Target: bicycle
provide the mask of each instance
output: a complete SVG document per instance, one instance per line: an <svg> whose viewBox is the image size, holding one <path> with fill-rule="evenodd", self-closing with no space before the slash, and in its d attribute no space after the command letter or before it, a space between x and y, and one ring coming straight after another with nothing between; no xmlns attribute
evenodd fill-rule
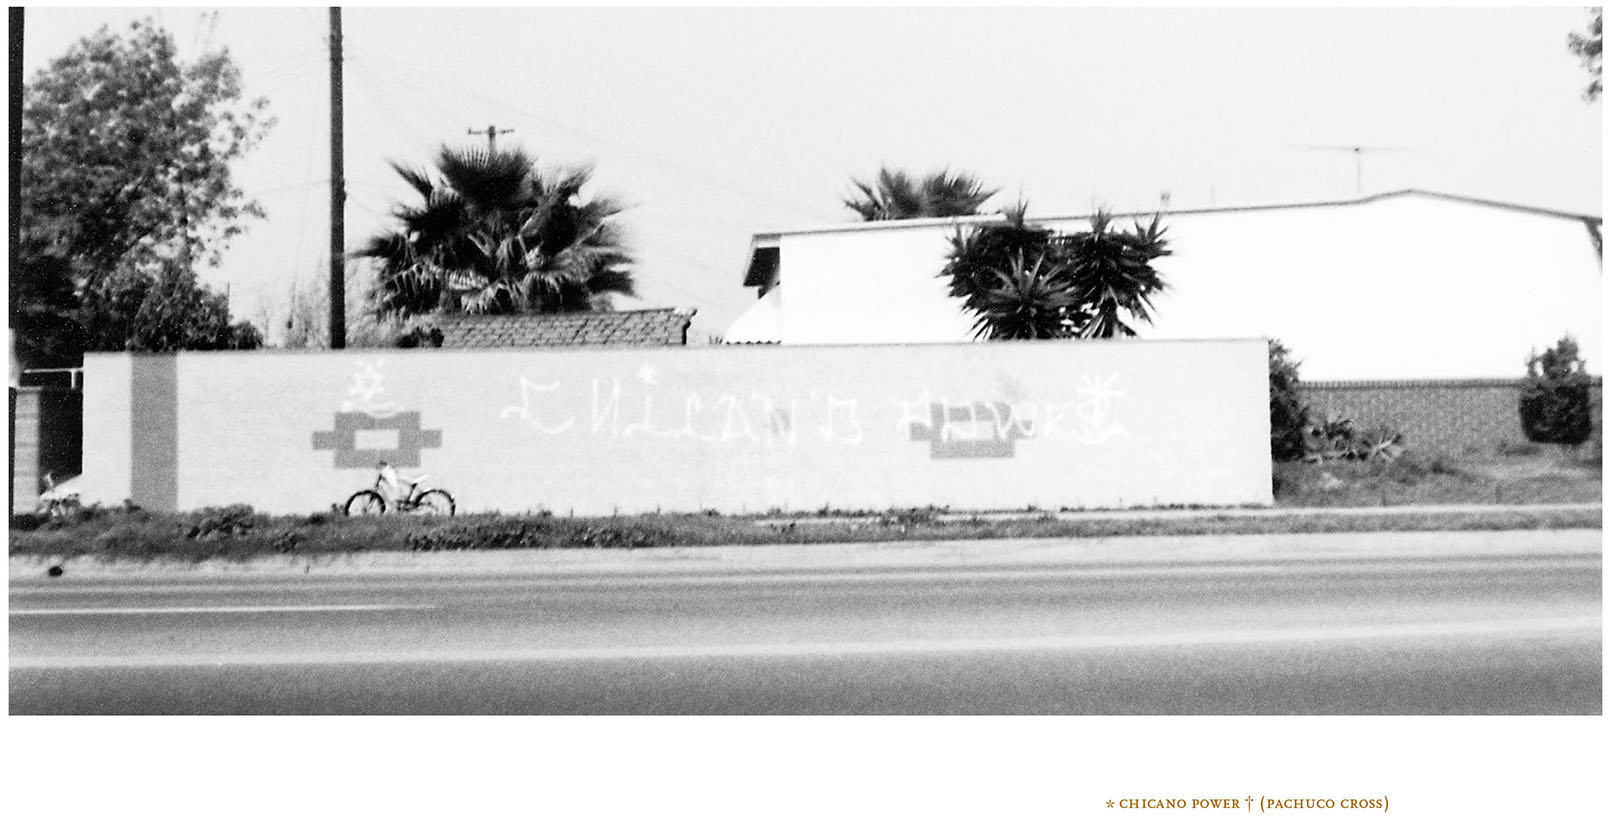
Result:
<svg viewBox="0 0 1610 818"><path fill-rule="evenodd" d="M447 490L440 488L424 488L429 475L403 477L383 461L377 467L377 476L374 486L356 492L347 499L342 511L348 516L366 516L383 514L387 512L453 516L456 510L455 500ZM406 485L406 492L399 489Z"/></svg>

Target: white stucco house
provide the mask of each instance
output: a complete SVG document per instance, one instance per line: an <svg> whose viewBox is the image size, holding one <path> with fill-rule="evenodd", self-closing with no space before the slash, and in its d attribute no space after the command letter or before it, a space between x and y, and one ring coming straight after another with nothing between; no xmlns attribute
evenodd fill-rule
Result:
<svg viewBox="0 0 1610 818"><path fill-rule="evenodd" d="M1341 201L1165 211L1171 254L1155 263L1170 288L1154 300L1154 326L1137 326L1143 339L1272 337L1280 339L1301 360L1304 380L1514 378L1524 373L1525 358L1569 333L1578 339L1591 372L1602 373L1602 217L1417 190L1406 190ZM759 234L753 240L743 285L758 288L760 298L724 334L726 343L847 344L953 342L971 339L972 322L939 278L955 230L1002 219L995 216L860 223ZM1032 217L1029 221L1067 233L1087 228L1089 213L1069 216ZM1118 213L1120 223L1149 213Z"/></svg>

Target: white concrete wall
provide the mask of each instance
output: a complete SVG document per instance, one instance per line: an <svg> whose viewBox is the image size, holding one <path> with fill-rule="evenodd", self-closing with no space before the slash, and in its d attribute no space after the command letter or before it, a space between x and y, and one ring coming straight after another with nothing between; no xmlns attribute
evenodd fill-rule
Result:
<svg viewBox="0 0 1610 818"><path fill-rule="evenodd" d="M864 232L788 235L780 243L782 292L782 344L843 344L940 343L970 340L972 320L947 294L946 283L936 275L944 267L951 229L938 227L923 229L890 229Z"/></svg>
<svg viewBox="0 0 1610 818"><path fill-rule="evenodd" d="M116 505L133 496L131 484L132 412L131 379L134 355L90 353L84 356L83 381L84 386L83 419L82 475L79 479L82 501Z"/></svg>
<svg viewBox="0 0 1610 818"><path fill-rule="evenodd" d="M1155 326L1139 325L1143 339L1277 337L1301 359L1306 380L1518 377L1528 352L1550 346L1568 331L1578 338L1592 371L1602 373L1602 271L1582 222L1411 194L1352 205L1166 215L1173 255L1157 262L1171 290L1155 300ZM970 339L970 323L935 274L944 267L954 226L914 227L781 235L784 344L948 342ZM1070 233L1089 227L1083 219L1044 223Z"/></svg>
<svg viewBox="0 0 1610 818"><path fill-rule="evenodd" d="M540 509L588 514L715 509L725 512L944 506L960 509L1266 504L1271 502L1264 344L1257 340L1229 342L1018 343L866 347L729 347L545 351L386 350L333 353L187 353L179 356L172 394L177 433L171 464L180 509L243 502L274 512L304 513L325 509L373 481L372 463L383 456L454 491L462 511ZM86 376L86 501L116 503L130 495L128 451L152 451L154 437L129 431L129 356L92 355ZM398 445L414 418L427 438L417 446ZM165 478L160 451L141 466L159 484ZM385 427L337 433L345 425Z"/></svg>
<svg viewBox="0 0 1610 818"><path fill-rule="evenodd" d="M1174 255L1158 262L1173 291L1156 300L1156 326L1145 338L1193 338L1246 333L1278 338L1304 362L1300 371L1306 380L1520 377L1529 351L1550 346L1568 331L1576 335L1594 372L1602 372L1602 275L1585 227L1577 221L1420 197L1400 197L1354 206L1183 216L1171 221Z"/></svg>

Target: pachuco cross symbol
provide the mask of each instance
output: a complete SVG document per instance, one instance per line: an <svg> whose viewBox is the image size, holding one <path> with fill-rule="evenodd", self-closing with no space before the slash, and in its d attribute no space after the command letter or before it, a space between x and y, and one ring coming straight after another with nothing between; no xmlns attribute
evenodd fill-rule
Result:
<svg viewBox="0 0 1610 818"><path fill-rule="evenodd" d="M354 377L354 385L348 392L356 399L344 401L340 411L334 415L333 429L316 431L311 435L314 450L333 450L335 468L372 468L377 461L384 460L394 466L419 467L421 450L428 448L440 448L442 444L441 429L420 429L420 411L401 411L398 404L388 401L381 403L376 400L384 390L381 374L374 363L364 363Z"/></svg>

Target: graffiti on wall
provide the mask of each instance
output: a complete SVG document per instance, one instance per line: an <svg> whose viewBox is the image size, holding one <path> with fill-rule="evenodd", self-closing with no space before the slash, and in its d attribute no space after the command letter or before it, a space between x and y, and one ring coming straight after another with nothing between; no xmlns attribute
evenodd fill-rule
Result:
<svg viewBox="0 0 1610 818"><path fill-rule="evenodd" d="M816 390L782 398L759 390L706 392L695 389L671 393L660 388L658 371L646 363L631 377L594 377L578 390L558 381L538 381L522 375L517 380L518 397L499 412L500 419L520 421L543 435L583 434L614 440L642 438L788 447L815 442L859 445L876 426L859 399ZM1097 446L1130 434L1118 421L1114 402L1123 396L1115 375L1083 376L1069 401L953 401L924 392L908 400L889 399L898 416L893 431L895 438L927 443L933 459L1014 458L1019 440L1062 440ZM585 410L574 408L579 396Z"/></svg>
<svg viewBox="0 0 1610 818"><path fill-rule="evenodd" d="M914 442L927 442L932 459L1010 458L1016 455L1016 442L1022 440L1060 440L1100 446L1117 437L1128 437L1129 433L1117 420L1113 403L1125 393L1116 388L1117 374L1102 376L1084 376L1075 390L1075 399L1068 401L1034 401L1030 400L954 402L946 399L934 400L926 391L910 400L894 400L901 414L896 428Z"/></svg>
<svg viewBox="0 0 1610 818"><path fill-rule="evenodd" d="M756 390L708 392L689 390L671 397L658 390L658 371L646 364L632 378L596 377L590 380L587 391L589 410L582 416L558 406L566 393L559 382L537 382L523 376L518 379L519 401L500 410L500 419L519 419L542 434L562 435L580 431L599 437L622 440L644 437L712 443L751 443L769 446L799 446L802 436L826 443L858 445L865 439L858 400L815 391L781 400Z"/></svg>
<svg viewBox="0 0 1610 818"><path fill-rule="evenodd" d="M382 369L384 360L357 362L352 385L334 418L331 429L315 431L311 437L314 450L330 450L334 452L334 466L339 469L373 468L380 459L399 467L420 467L422 450L440 448L442 444L442 429L421 429L421 412L403 411L402 405L386 398Z"/></svg>

